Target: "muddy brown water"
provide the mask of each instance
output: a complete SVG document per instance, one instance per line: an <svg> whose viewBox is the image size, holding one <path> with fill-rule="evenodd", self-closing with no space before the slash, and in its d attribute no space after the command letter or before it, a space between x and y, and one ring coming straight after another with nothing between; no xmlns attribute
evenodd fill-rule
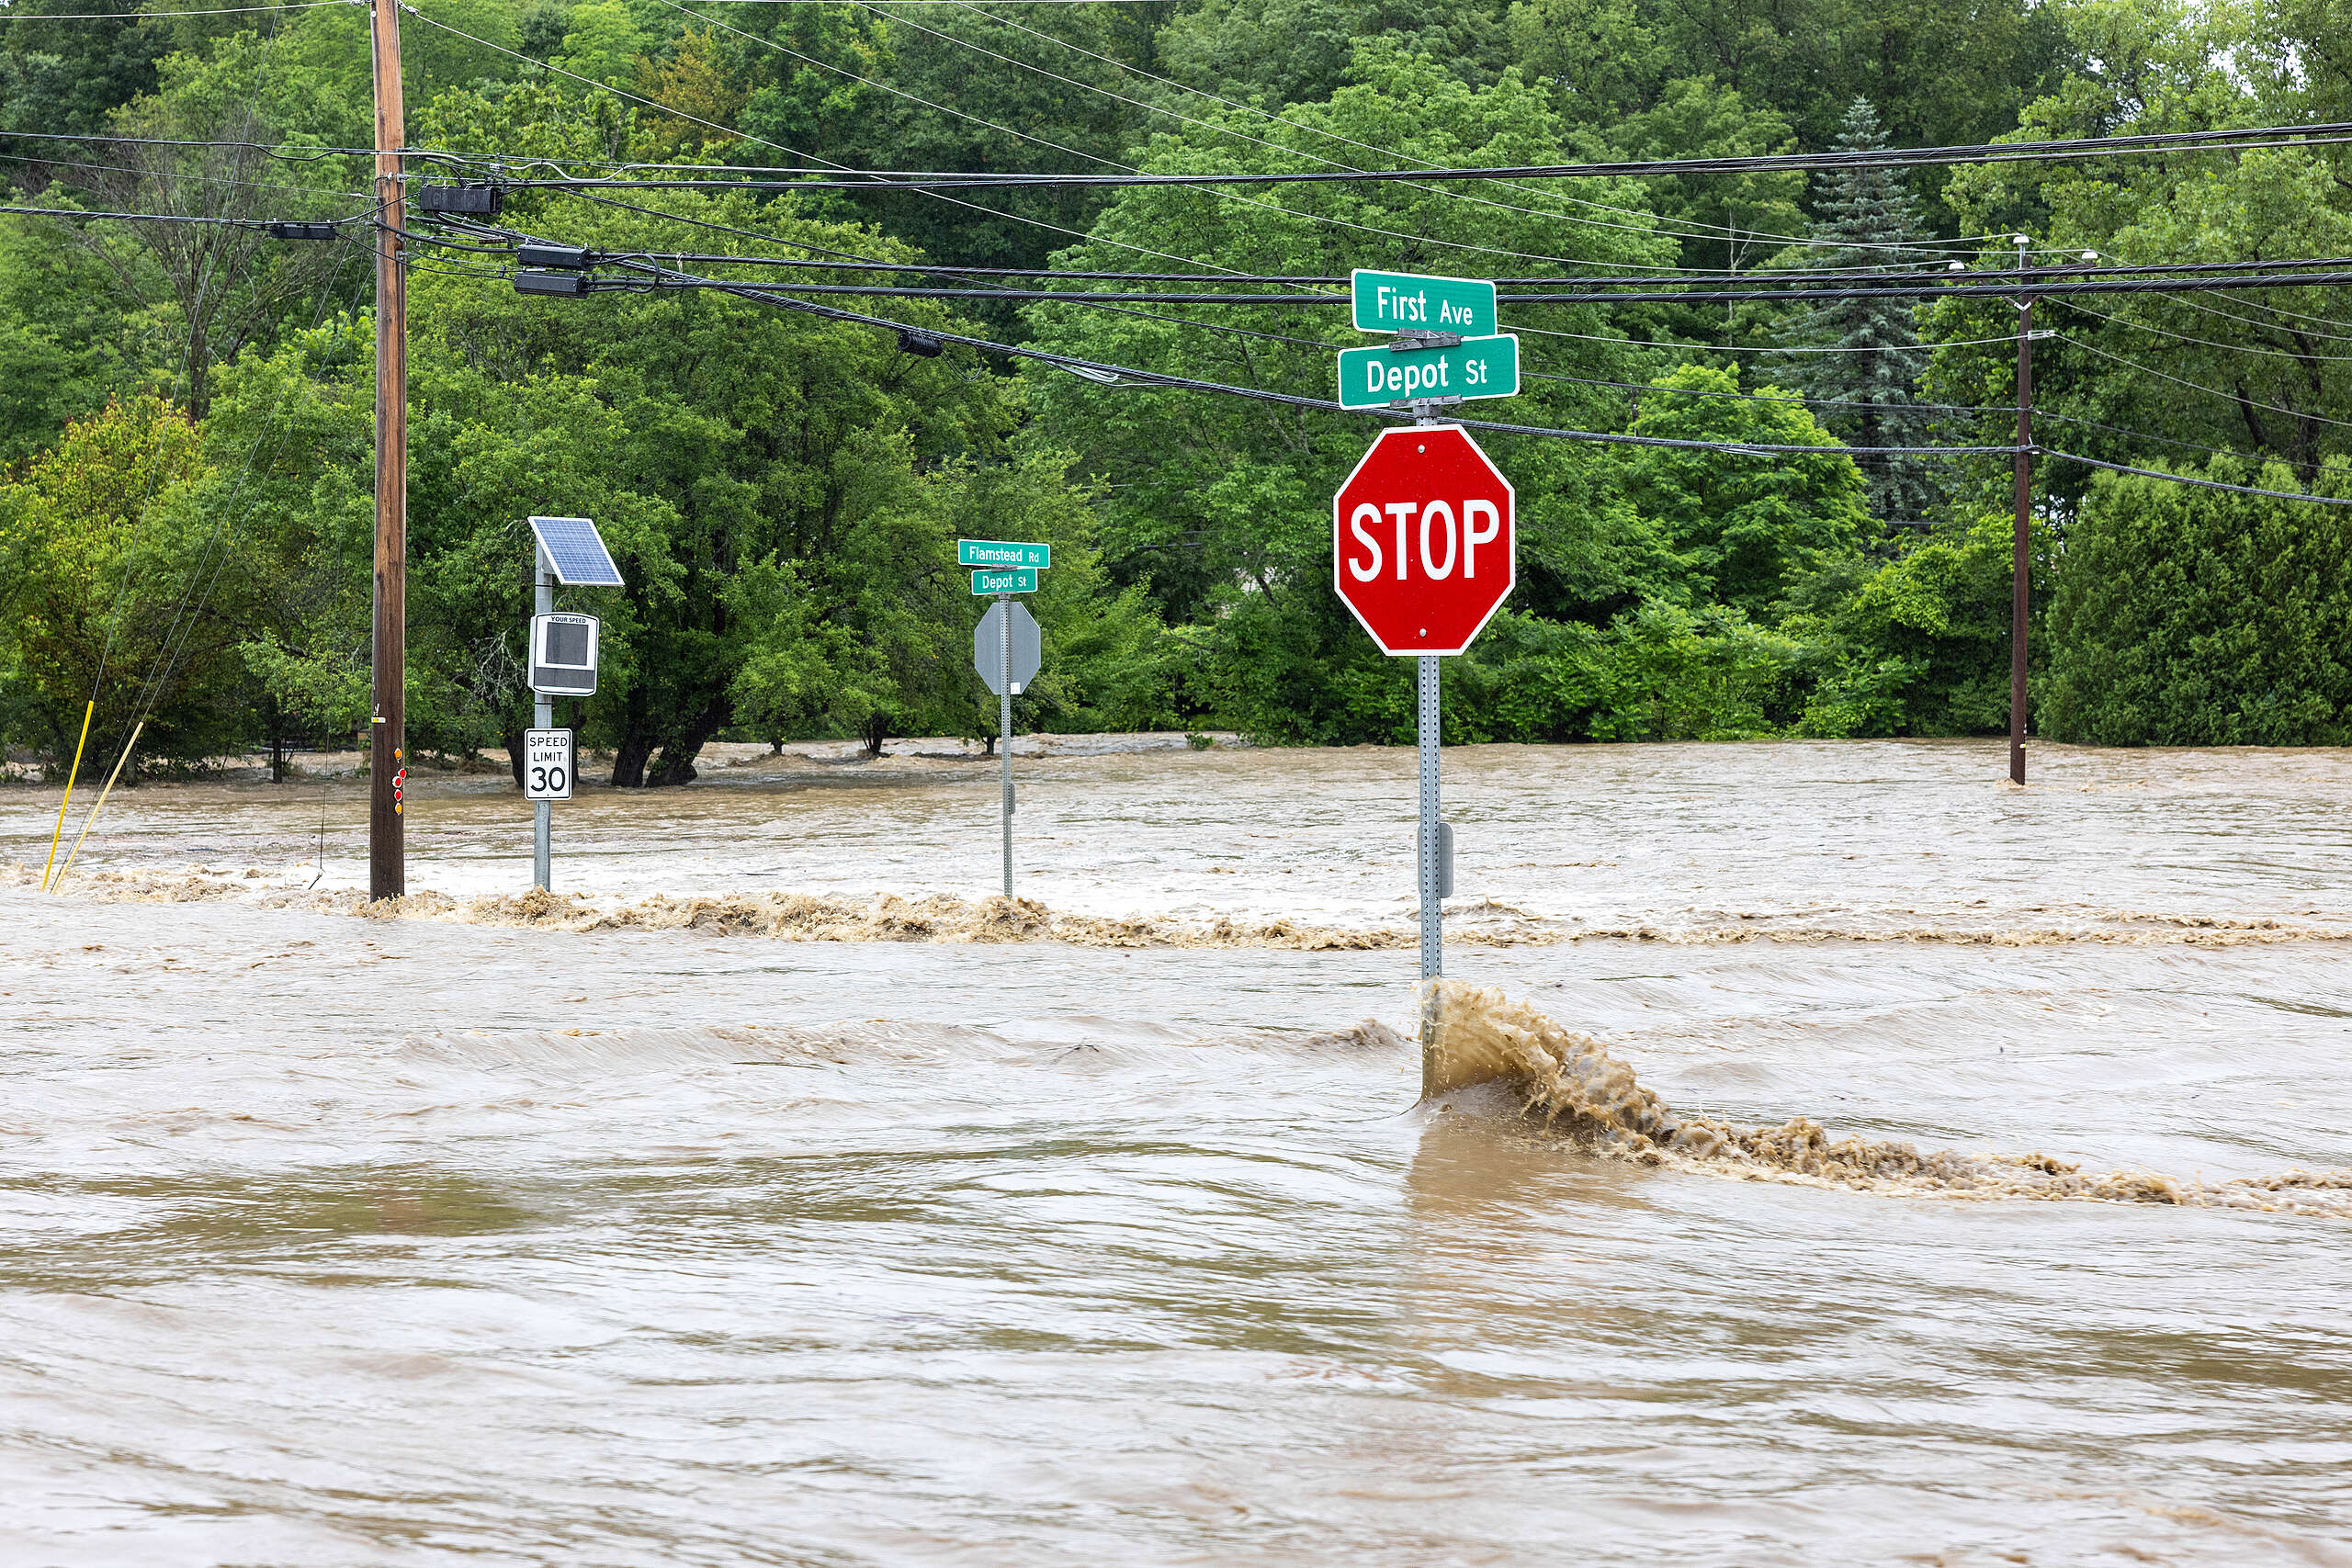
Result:
<svg viewBox="0 0 2352 1568"><path fill-rule="evenodd" d="M142 789L93 841L80 891L0 888L0 1560L12 1563L1492 1563L1663 1556L1688 1562L2352 1562L2352 1224L2324 1214L1904 1194L1645 1166L1491 1116L1419 1111L1415 1053L1349 1029L1366 1017L1411 1030L1410 953L1012 942L805 942L708 930L549 930L482 922L465 902L528 883L528 811L488 780L422 781L411 879L454 897L433 919L357 919L294 903L356 877L361 801L346 784ZM2004 789L1997 745L1467 749L1446 758L1463 856L1450 968L1601 1041L1665 1101L1746 1127L1811 1116L1836 1134L2156 1172L2188 1183L2352 1165L2352 755L2036 751L2033 789ZM1409 753L1210 750L1024 759L1023 888L1051 908L1167 927L1225 919L1376 931L1408 919ZM920 758L756 762L656 796L596 792L559 809L558 878L600 908L786 893L982 898L993 873L992 767ZM56 794L0 789L0 850L19 868L45 849Z"/></svg>

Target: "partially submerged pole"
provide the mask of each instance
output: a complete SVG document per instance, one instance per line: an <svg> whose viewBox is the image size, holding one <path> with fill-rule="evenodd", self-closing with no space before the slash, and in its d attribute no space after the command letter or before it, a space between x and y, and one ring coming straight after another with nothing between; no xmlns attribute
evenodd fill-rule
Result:
<svg viewBox="0 0 2352 1568"><path fill-rule="evenodd" d="M1009 593L997 596L1002 621L999 641L1001 658L1000 688L1002 863L1002 893L1008 900L1013 896L1012 815L1015 807L1011 761L1012 720L1012 650L1013 635L1012 599Z"/></svg>
<svg viewBox="0 0 2352 1568"><path fill-rule="evenodd" d="M2013 458L2014 484L2011 687L2009 725L2010 745L2009 777L2014 784L2025 784L2025 742L2028 704L2028 626L2030 593L2030 527L2031 495L2031 296L2021 294L2018 305L2017 441ZM2022 280L2030 257L2028 236L2018 235L2018 269Z"/></svg>
<svg viewBox="0 0 2352 1568"><path fill-rule="evenodd" d="M535 825L534 866L535 887L542 891L551 890L551 799L534 800ZM535 615L543 616L554 614L554 572L545 550L534 540ZM552 696L535 691L534 727L542 732L553 728Z"/></svg>
<svg viewBox="0 0 2352 1568"><path fill-rule="evenodd" d="M1418 878L1419 909L1419 976L1426 981L1442 975L1442 840L1443 829L1440 818L1441 658L1424 654L1417 659L1419 787L1419 793Z"/></svg>
<svg viewBox="0 0 2352 1568"><path fill-rule="evenodd" d="M400 151L405 142L397 0L372 0L372 31L377 202L375 541L371 678L369 859L371 900L404 896L404 828L395 776L404 764L405 603L405 308L401 232L404 226L403 162Z"/></svg>

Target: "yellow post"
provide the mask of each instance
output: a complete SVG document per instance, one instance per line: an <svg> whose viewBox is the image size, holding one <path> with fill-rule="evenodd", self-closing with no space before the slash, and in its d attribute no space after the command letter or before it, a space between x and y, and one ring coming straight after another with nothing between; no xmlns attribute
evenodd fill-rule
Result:
<svg viewBox="0 0 2352 1568"><path fill-rule="evenodd" d="M50 888L53 891L61 886L91 828L119 779L124 766L135 747L143 725L143 718L136 723L124 750L101 793L92 808L63 866L59 868Z"/></svg>
<svg viewBox="0 0 2352 1568"><path fill-rule="evenodd" d="M51 870L54 865L56 847L62 836L62 824L78 773L78 768L95 710L95 699L85 705L85 715L64 795L62 799L56 829L53 832L51 848L44 870L43 889L49 886Z"/></svg>

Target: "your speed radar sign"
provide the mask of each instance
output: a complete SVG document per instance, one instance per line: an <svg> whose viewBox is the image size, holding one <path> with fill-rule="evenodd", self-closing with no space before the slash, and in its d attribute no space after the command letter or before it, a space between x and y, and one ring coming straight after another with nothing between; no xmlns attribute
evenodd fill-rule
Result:
<svg viewBox="0 0 2352 1568"><path fill-rule="evenodd" d="M1334 588L1383 651L1392 655L1442 655L1462 653L1515 586L1514 490L1465 431L1455 425L1392 428L1380 435L1338 491L1334 501Z"/></svg>

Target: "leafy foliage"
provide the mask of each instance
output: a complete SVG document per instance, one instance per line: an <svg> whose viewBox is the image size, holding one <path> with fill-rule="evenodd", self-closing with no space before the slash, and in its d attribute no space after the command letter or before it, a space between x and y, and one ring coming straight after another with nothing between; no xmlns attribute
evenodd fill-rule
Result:
<svg viewBox="0 0 2352 1568"><path fill-rule="evenodd" d="M2051 614L2054 648L2040 716L2055 737L2099 744L2227 745L2343 745L2352 737L2352 517L2346 510L2181 486L2137 476L2101 476L2069 536L2068 559ZM2263 469L2224 459L2197 477L2284 489L2292 478L2283 464Z"/></svg>

